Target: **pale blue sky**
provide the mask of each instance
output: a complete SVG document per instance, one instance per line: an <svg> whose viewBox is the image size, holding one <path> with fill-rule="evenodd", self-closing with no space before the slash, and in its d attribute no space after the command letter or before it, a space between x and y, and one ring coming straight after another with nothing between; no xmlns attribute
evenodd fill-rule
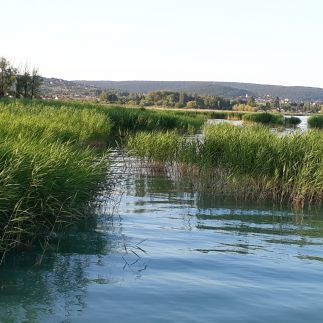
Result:
<svg viewBox="0 0 323 323"><path fill-rule="evenodd" d="M42 75L68 79L135 80L184 80L233 81L293 85L305 85L323 87L323 0L114 0L0 0L1 26L0 56L5 56L18 65L22 65L26 62L39 68Z"/></svg>

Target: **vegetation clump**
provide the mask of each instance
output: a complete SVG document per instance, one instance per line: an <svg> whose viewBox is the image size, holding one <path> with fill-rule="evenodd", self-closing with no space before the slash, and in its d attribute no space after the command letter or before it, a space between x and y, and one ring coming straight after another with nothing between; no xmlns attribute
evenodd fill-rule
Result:
<svg viewBox="0 0 323 323"><path fill-rule="evenodd" d="M3 261L7 253L12 250L24 246L29 246L37 242L44 246L53 234L64 229L68 226L77 222L85 216L84 212L95 195L106 173L107 161L104 154L98 152L90 147L94 144L103 144L107 141L112 125L106 115L94 110L85 109L78 111L62 106L58 108L33 104L24 106L18 101L0 102L0 190L1 194L0 203L0 261Z"/></svg>
<svg viewBox="0 0 323 323"><path fill-rule="evenodd" d="M292 116L290 117L285 117L284 124L285 122L285 126L296 126L300 124L301 123L301 119L297 117Z"/></svg>
<svg viewBox="0 0 323 323"><path fill-rule="evenodd" d="M185 132L189 131L193 132L201 127L207 121L207 116L202 114L191 115L185 112L181 113L174 111L145 110L133 108L123 108L119 106L113 106L111 107L102 107L101 110L108 115L114 125L113 131L148 131L161 130L159 131L174 130Z"/></svg>
<svg viewBox="0 0 323 323"><path fill-rule="evenodd" d="M308 119L308 124L310 128L314 128L323 129L323 115L318 115L314 116L310 116Z"/></svg>
<svg viewBox="0 0 323 323"><path fill-rule="evenodd" d="M275 114L264 112L260 113L251 113L245 114L242 118L243 121L246 122L258 123L267 124L283 125L284 123L284 116L280 114Z"/></svg>
<svg viewBox="0 0 323 323"><path fill-rule="evenodd" d="M297 117L291 116L293 117L285 117L281 114L276 114L264 112L259 112L257 113L252 113L244 114L242 118L243 121L247 123L258 123L271 125L286 126L295 126L301 123L301 120Z"/></svg>
<svg viewBox="0 0 323 323"><path fill-rule="evenodd" d="M226 185L238 184L242 191L253 191L253 198L271 200L276 203L288 203L297 208L303 208L307 205L323 203L323 134L318 131L312 131L305 133L296 132L287 136L280 136L272 132L266 127L260 125L240 127L225 124L205 126L203 140L197 140L187 139L177 134L154 134L137 134L128 141L128 147L136 156L149 158L153 160L168 161L186 165L195 165L203 169L213 170L217 174L220 168L228 175ZM160 146L161 150L154 149L156 135ZM164 137L167 144L161 144Z"/></svg>

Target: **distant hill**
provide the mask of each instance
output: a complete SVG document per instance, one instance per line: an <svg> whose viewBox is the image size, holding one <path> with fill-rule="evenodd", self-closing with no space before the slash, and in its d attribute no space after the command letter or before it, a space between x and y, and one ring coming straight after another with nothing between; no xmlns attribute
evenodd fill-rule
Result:
<svg viewBox="0 0 323 323"><path fill-rule="evenodd" d="M145 93L158 90L183 91L203 95L218 95L227 98L236 98L248 96L254 96L258 98L262 98L279 97L283 99L287 99L297 101L323 101L323 89L311 87L293 86L267 85L249 83L227 82L208 82L186 81L88 81L84 80L68 81L60 79L48 78L44 78L44 83L42 87L43 93L47 95L94 96L102 90L114 90L132 93L137 92Z"/></svg>

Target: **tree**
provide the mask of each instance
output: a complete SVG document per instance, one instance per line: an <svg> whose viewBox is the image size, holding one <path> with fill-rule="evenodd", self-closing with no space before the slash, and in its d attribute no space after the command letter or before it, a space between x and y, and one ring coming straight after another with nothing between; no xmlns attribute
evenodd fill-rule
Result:
<svg viewBox="0 0 323 323"><path fill-rule="evenodd" d="M108 94L107 91L102 91L100 95L100 101L107 102L108 98Z"/></svg>
<svg viewBox="0 0 323 323"><path fill-rule="evenodd" d="M21 97L21 96L25 98L31 98L31 99L38 95L42 80L41 76L38 74L38 70L34 68L32 72L32 74L31 75L27 66L26 66L24 71L23 74L18 74L16 78L16 96Z"/></svg>
<svg viewBox="0 0 323 323"><path fill-rule="evenodd" d="M256 105L256 101L254 97L253 96L249 96L247 100L247 105L252 106L250 107L255 107Z"/></svg>
<svg viewBox="0 0 323 323"><path fill-rule="evenodd" d="M198 107L198 105L196 101L189 101L188 103L187 101L186 107L190 109L194 109Z"/></svg>
<svg viewBox="0 0 323 323"><path fill-rule="evenodd" d="M266 111L270 110L271 106L270 108L270 102L266 102L265 107L265 111Z"/></svg>
<svg viewBox="0 0 323 323"><path fill-rule="evenodd" d="M26 66L23 74L18 74L16 78L16 95L17 97L21 97L21 96L25 98L29 97L31 81L31 76L27 66Z"/></svg>
<svg viewBox="0 0 323 323"><path fill-rule="evenodd" d="M187 100L187 94L184 92L180 92L179 97L179 102L177 102L181 105L185 105L185 104Z"/></svg>
<svg viewBox="0 0 323 323"><path fill-rule="evenodd" d="M281 108L280 107L280 101L279 97L276 97L273 102L273 107L277 109Z"/></svg>
<svg viewBox="0 0 323 323"><path fill-rule="evenodd" d="M3 57L1 57L0 60L0 97L4 97L6 94L10 92L16 78L17 71L10 63L10 62Z"/></svg>
<svg viewBox="0 0 323 323"><path fill-rule="evenodd" d="M100 101L112 103L115 102L117 102L119 98L118 99L118 95L115 93L106 91L102 91L100 95Z"/></svg>
<svg viewBox="0 0 323 323"><path fill-rule="evenodd" d="M37 68L33 68L33 69L30 82L30 98L32 99L39 94L40 87L42 82L42 78L39 74L39 72Z"/></svg>

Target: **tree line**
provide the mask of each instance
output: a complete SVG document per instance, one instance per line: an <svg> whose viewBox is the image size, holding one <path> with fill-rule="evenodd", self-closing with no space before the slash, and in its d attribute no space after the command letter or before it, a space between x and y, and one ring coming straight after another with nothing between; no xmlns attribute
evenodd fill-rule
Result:
<svg viewBox="0 0 323 323"><path fill-rule="evenodd" d="M100 94L100 102L126 104L130 104L144 106L159 106L179 108L199 108L222 109L232 109L233 101L219 96L213 96L211 95L205 96L194 94L189 94L185 92L169 91L153 91L146 94L144 93L132 93L113 91L102 91Z"/></svg>
<svg viewBox="0 0 323 323"><path fill-rule="evenodd" d="M42 82L42 78L39 74L38 69L36 68L31 69L26 65L22 71L12 65L10 61L3 57L0 57L0 98L7 96L12 96L20 98L34 98L38 96L40 88Z"/></svg>
<svg viewBox="0 0 323 323"><path fill-rule="evenodd" d="M246 98L234 99L226 99L220 96L212 95L205 95L189 94L185 92L171 91L154 91L146 93L130 93L123 91L105 90L96 92L98 93L100 102L119 104L138 105L143 107L148 106L158 106L176 108L210 109L242 111L250 111L254 112L259 111L275 111L298 112L316 112L323 111L323 107L322 103L286 102L278 97L271 98L267 102L257 101L255 97L251 96Z"/></svg>

